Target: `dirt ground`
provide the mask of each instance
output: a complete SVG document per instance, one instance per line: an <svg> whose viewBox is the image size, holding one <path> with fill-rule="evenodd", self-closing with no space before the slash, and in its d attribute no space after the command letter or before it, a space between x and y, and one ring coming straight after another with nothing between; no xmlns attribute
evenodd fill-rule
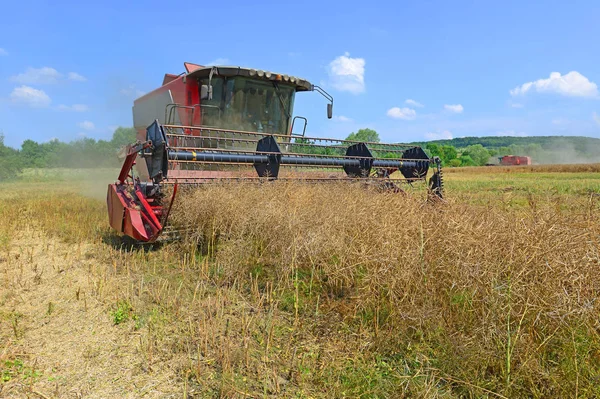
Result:
<svg viewBox="0 0 600 399"><path fill-rule="evenodd" d="M0 398L32 397L49 398L55 397L92 398L127 397L181 397L181 386L173 381L175 377L166 365L157 372L140 361L141 344L144 339L143 332L133 331L114 325L108 306L99 294L105 279L98 270L103 267L94 256L94 244L69 245L38 232L28 229L18 233L8 253L0 255L0 272L4 288L1 294L0 357L4 363Z"/></svg>

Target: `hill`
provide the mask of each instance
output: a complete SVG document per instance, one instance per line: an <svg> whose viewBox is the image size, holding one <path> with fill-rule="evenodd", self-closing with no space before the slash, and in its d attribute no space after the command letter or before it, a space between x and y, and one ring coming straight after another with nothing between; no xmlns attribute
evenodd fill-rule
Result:
<svg viewBox="0 0 600 399"><path fill-rule="evenodd" d="M497 137L466 137L443 140L437 140L426 142L415 142L414 144L424 146L428 144L449 145L460 149L479 144L491 151L492 155L506 155L510 154L531 156L536 163L581 163L600 162L600 139L580 136L532 136L524 137L501 136Z"/></svg>
<svg viewBox="0 0 600 399"><path fill-rule="evenodd" d="M589 146L593 146L600 147L600 139L581 136L529 136L525 137L505 136L493 136L489 137L464 137L441 140L434 140L426 142L420 142L420 144L430 143L434 143L442 145L451 145L458 148L462 148L471 145L480 144L487 148L494 148L507 147L513 145L521 145L538 144L544 147L552 147L563 144L566 142L570 143L579 149L583 149Z"/></svg>

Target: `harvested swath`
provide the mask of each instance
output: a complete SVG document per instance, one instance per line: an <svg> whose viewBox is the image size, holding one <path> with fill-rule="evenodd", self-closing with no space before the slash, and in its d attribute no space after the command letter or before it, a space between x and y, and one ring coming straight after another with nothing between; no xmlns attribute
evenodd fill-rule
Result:
<svg viewBox="0 0 600 399"><path fill-rule="evenodd" d="M421 197L378 192L355 185L330 185L280 184L257 185L233 184L209 186L183 194L172 214L172 224L192 226L186 239L199 244L216 262L224 281L250 280L255 270L279 290L294 290L300 283L310 285L311 293L295 311L297 317L310 315L316 307L340 316L350 328L371 334L364 342L365 352L406 360L446 380L457 394L481 394L483 388L509 396L565 396L577 392L591 397L599 394L597 381L600 376L600 311L596 300L600 291L600 224L598 220L598 201L592 197L530 196L528 206L514 207L499 201L478 206L448 201L442 204L427 204Z"/></svg>

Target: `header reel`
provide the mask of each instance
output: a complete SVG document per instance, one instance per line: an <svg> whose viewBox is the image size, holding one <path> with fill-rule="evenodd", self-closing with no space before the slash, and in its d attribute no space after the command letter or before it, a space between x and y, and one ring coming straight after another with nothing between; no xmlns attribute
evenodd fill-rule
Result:
<svg viewBox="0 0 600 399"><path fill-rule="evenodd" d="M334 139L312 138L219 129L196 126L162 125L157 120L146 129L146 141L130 146L117 183L109 185L107 198L110 224L115 229L139 241L152 242L159 237L166 223L179 184L200 184L226 180L245 181L296 180L316 182L363 180L397 192L402 191L400 185L426 181L429 168L434 169L428 185L429 196L442 199L443 189L440 158L429 158L422 148L403 144L366 143ZM138 156L142 156L141 165L145 164L148 173L146 182L134 176L132 168ZM164 184L174 184L172 197L168 201L161 190Z"/></svg>

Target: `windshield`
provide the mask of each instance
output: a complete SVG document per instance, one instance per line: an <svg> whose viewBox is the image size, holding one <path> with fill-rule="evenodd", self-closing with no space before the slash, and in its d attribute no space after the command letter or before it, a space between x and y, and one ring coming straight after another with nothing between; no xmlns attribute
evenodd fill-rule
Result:
<svg viewBox="0 0 600 399"><path fill-rule="evenodd" d="M288 134L295 92L294 88L283 85L279 85L275 82L266 82L243 77L238 77L225 79L219 78L212 78L213 92L213 100L203 101L202 108L202 125L234 130L239 130L264 133Z"/></svg>

